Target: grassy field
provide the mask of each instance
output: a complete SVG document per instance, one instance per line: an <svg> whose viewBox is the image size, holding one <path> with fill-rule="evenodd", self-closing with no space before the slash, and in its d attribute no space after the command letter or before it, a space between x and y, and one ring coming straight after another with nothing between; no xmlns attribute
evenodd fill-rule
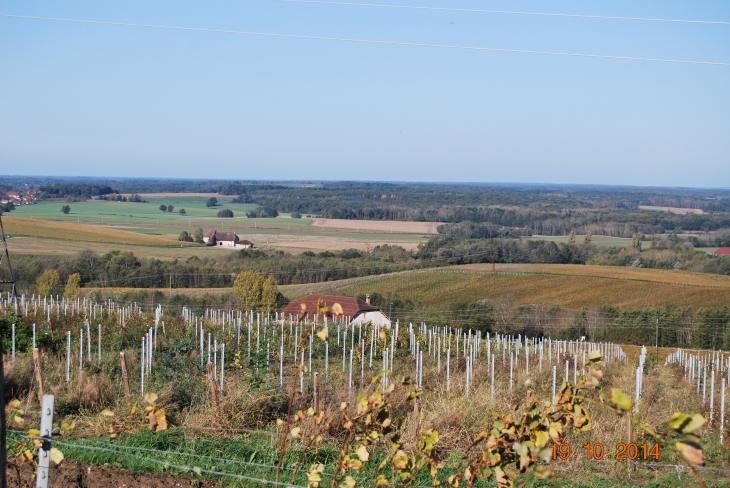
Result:
<svg viewBox="0 0 730 488"><path fill-rule="evenodd" d="M311 291L352 296L379 293L403 300L409 300L425 308L439 310L452 304L511 296L515 306L542 303L568 308L597 307L607 304L633 309L662 305L725 306L730 300L730 279L703 274L695 274L687 272L673 274L659 270L613 268L596 266L510 265L498 266L496 275L491 273L491 266L464 266L408 272L315 284L280 286L280 291L290 299L302 296Z"/></svg>

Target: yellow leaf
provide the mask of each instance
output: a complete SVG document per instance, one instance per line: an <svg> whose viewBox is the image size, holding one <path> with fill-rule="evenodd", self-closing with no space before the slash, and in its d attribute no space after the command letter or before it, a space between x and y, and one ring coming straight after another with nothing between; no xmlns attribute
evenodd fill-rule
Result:
<svg viewBox="0 0 730 488"><path fill-rule="evenodd" d="M64 457L63 453L61 451L54 447L52 447L50 451L50 459L57 465L58 465L63 461Z"/></svg>
<svg viewBox="0 0 730 488"><path fill-rule="evenodd" d="M295 439L299 438L300 437L301 429L300 427L294 427L290 432L291 437Z"/></svg>
<svg viewBox="0 0 730 488"><path fill-rule="evenodd" d="M28 432L28 436L32 437L36 437L40 436L40 431L37 429L30 429Z"/></svg>
<svg viewBox="0 0 730 488"><path fill-rule="evenodd" d="M155 411L155 415L157 422L156 431L158 432L163 430L167 430L168 426L164 409L159 409Z"/></svg>
<svg viewBox="0 0 730 488"><path fill-rule="evenodd" d="M316 334L316 335L322 342L327 341L328 337L328 328L324 328L320 329Z"/></svg>
<svg viewBox="0 0 730 488"><path fill-rule="evenodd" d="M358 448L356 452L360 461L365 462L369 461L369 454L365 445L361 444Z"/></svg>
<svg viewBox="0 0 730 488"><path fill-rule="evenodd" d="M276 422L277 426L282 426L284 422L283 421L282 419L277 419Z"/></svg>
<svg viewBox="0 0 730 488"><path fill-rule="evenodd" d="M99 414L106 417L113 417L116 415L112 411L108 409L105 409Z"/></svg>
<svg viewBox="0 0 730 488"><path fill-rule="evenodd" d="M132 407L131 412L130 414L133 415L136 413L137 407L137 402L135 402Z"/></svg>
<svg viewBox="0 0 730 488"><path fill-rule="evenodd" d="M349 488L353 488L356 486L356 482L352 476L347 476L345 480L345 485Z"/></svg>
<svg viewBox="0 0 730 488"><path fill-rule="evenodd" d="M22 417L16 416L13 417L13 422L19 426L24 426L25 422L25 421Z"/></svg>
<svg viewBox="0 0 730 488"><path fill-rule="evenodd" d="M31 461L33 460L33 455L30 450L26 449L27 450L24 450L22 454L25 460L30 462Z"/></svg>
<svg viewBox="0 0 730 488"><path fill-rule="evenodd" d="M548 442L550 438L550 436L548 432L543 430L539 430L535 432L535 445L539 447L544 447Z"/></svg>
<svg viewBox="0 0 730 488"><path fill-rule="evenodd" d="M14 399L10 401L8 405L13 408L16 409L17 409L20 407L21 403L18 399Z"/></svg>
<svg viewBox="0 0 730 488"><path fill-rule="evenodd" d="M157 394L156 394L152 392L149 392L144 395L144 400L149 403L153 405L154 405L158 398Z"/></svg>

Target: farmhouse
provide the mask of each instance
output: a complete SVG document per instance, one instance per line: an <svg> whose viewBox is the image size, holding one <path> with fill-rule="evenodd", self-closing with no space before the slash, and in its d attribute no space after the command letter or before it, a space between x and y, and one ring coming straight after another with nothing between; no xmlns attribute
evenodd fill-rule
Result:
<svg viewBox="0 0 730 488"><path fill-rule="evenodd" d="M722 247L724 248L719 248L715 251L709 254L712 254L718 256L730 256L730 247Z"/></svg>
<svg viewBox="0 0 730 488"><path fill-rule="evenodd" d="M204 243L213 246L234 249L246 249L253 248L254 244L247 240L243 240L234 232L219 232L213 229L206 233L203 238Z"/></svg>
<svg viewBox="0 0 730 488"><path fill-rule="evenodd" d="M285 317L298 317L300 313L305 312L308 319L313 321L316 317L319 303L328 309L327 314L330 318L341 310L341 316L355 324L370 322L375 325L390 327L391 323L390 319L376 307L370 304L369 295L366 298L366 302L354 297L336 296L317 294L310 292L310 294L302 298L292 301L284 308L283 312ZM318 320L322 320L321 314Z"/></svg>

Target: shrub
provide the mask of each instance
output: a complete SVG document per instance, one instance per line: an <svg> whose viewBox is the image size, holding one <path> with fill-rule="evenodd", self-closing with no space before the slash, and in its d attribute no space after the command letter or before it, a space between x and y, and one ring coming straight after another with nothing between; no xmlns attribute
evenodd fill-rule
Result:
<svg viewBox="0 0 730 488"><path fill-rule="evenodd" d="M223 218L231 218L234 216L232 211L229 209L221 209L217 214L218 217Z"/></svg>
<svg viewBox="0 0 730 488"><path fill-rule="evenodd" d="M296 212L292 212L290 216L291 216L291 218L299 219L303 216L300 213L295 211Z"/></svg>

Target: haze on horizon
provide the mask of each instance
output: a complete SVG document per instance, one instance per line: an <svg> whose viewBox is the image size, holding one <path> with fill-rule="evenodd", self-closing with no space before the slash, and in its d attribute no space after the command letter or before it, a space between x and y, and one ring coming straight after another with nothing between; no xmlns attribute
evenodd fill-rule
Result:
<svg viewBox="0 0 730 488"><path fill-rule="evenodd" d="M0 174L30 175L271 180L345 180L451 182L510 182L730 188L730 67L349 43L71 23L0 17ZM21 15L348 38L688 60L730 62L730 25L685 24L595 19L553 18L472 13L384 9L253 0L206 3L198 1L124 2L25 2L3 1L0 13ZM390 4L730 21L730 3L669 1L617 2L458 1L410 0Z"/></svg>

